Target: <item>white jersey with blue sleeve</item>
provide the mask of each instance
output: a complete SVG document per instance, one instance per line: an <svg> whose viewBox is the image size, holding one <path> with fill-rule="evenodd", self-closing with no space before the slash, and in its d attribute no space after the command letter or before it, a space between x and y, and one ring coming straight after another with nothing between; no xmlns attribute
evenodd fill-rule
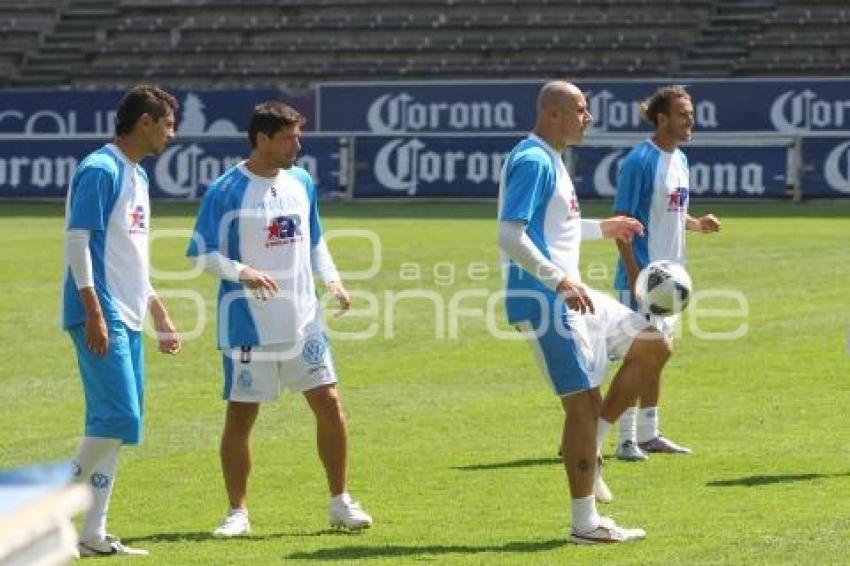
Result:
<svg viewBox="0 0 850 566"><path fill-rule="evenodd" d="M84 158L75 171L66 200L66 230L89 230L89 249L91 257L94 286L105 320L122 322L132 330L141 331L150 296L153 292L149 279L148 235L150 228L150 210L147 175L140 165L131 161L113 144L108 144ZM62 292L62 327L68 329L85 322L85 312L66 256L64 263L64 280Z"/></svg>
<svg viewBox="0 0 850 566"><path fill-rule="evenodd" d="M627 214L639 220L645 227L644 235L633 238L631 245L639 269L656 260L670 260L685 264L685 232L689 194L689 176L687 158L678 148L672 152L665 152L650 140L645 140L630 151L624 160L619 172L614 207L614 212ZM624 263L621 258L618 262L614 288L621 290L629 290L628 278Z"/></svg>
<svg viewBox="0 0 850 566"><path fill-rule="evenodd" d="M264 301L257 298L240 283L222 279L218 295L218 347L224 349L294 342L304 338L308 327L316 317L318 306L311 262L311 249L320 243L322 233L318 210L318 198L315 186L308 172L298 166L280 170L274 178L260 177L250 172L243 161L226 172L209 186L204 195L187 255L191 257L217 252L230 259L267 273L275 279L280 289L275 297Z"/></svg>
<svg viewBox="0 0 850 566"><path fill-rule="evenodd" d="M580 283L579 256L581 237L581 216L575 189L560 155L536 135L532 134L516 146L508 157L502 169L499 191L499 220L521 222L526 225L526 233L541 253L575 283ZM503 273L506 277L506 308L508 319L511 324L528 319L537 300L531 296L537 291L553 297L555 293L549 289L533 274L529 273L502 254Z"/></svg>

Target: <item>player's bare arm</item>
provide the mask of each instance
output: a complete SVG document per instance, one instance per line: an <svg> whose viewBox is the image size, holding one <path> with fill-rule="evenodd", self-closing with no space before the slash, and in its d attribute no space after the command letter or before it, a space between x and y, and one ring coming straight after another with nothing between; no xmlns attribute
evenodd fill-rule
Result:
<svg viewBox="0 0 850 566"><path fill-rule="evenodd" d="M686 226L688 230L703 233L712 233L720 231L721 223L714 214L708 214L698 218L688 215L686 221Z"/></svg>
<svg viewBox="0 0 850 566"><path fill-rule="evenodd" d="M159 345L159 351L163 353L172 354L176 354L182 349L182 344L180 336L165 306L156 295L153 295L149 302L149 309L154 321L154 325Z"/></svg>
<svg viewBox="0 0 850 566"><path fill-rule="evenodd" d="M260 300L266 300L274 296L278 291L278 287L277 283L270 275L247 266L243 266L239 273L239 281L246 287L252 290L256 298Z"/></svg>
<svg viewBox="0 0 850 566"><path fill-rule="evenodd" d="M80 297L85 310L85 331L86 343L89 350L98 355L105 355L108 349L109 341L107 328L104 320L100 303L93 287L84 287L79 290Z"/></svg>

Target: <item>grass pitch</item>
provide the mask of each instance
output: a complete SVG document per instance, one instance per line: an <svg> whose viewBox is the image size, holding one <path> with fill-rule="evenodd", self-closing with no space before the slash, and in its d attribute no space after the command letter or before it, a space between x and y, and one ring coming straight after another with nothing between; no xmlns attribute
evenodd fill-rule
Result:
<svg viewBox="0 0 850 566"><path fill-rule="evenodd" d="M330 321L335 356L351 430L350 490L375 517L375 528L358 536L326 530L326 482L315 452L312 417L301 397L290 395L262 410L254 436L255 460L250 489L251 539L218 541L209 534L227 507L216 455L222 415L220 359L213 346L214 280L205 276L183 281L153 280L159 292L200 292L206 321L176 359L157 354L148 339L146 439L140 448L124 450L110 512L110 531L152 552L148 564L484 564L825 564L845 563L850 552L850 447L846 414L850 399L850 203L774 204L721 204L695 202L693 213L716 212L724 222L720 235L689 235L689 268L697 290L733 290L746 299L746 310L730 298L707 298L699 304L705 316L685 321L662 391L662 426L665 434L695 449L693 456L654 456L646 463L626 464L609 457L605 472L616 501L600 509L625 524L645 527L649 538L641 544L588 548L566 544L570 507L562 466L555 456L563 416L522 342L494 339L487 321L487 296L499 289L493 204L334 204L323 206L325 230L366 229L380 239L379 270L371 279L348 279L348 288L358 293L359 315ZM71 342L58 329L62 204L0 204L0 233L4 260L0 276L0 468L72 457L82 432L82 399ZM183 255L195 205L156 203L153 230L177 229L153 242L153 264L158 271L187 271ZM582 262L586 283L609 291L616 251L610 241L584 244ZM329 243L338 266L348 272L368 270L375 254L368 239L342 236ZM165 298L178 324L188 333L200 317L189 297ZM608 214L607 204L585 203L586 218ZM369 340L345 340L340 333L375 333ZM706 339L740 329L746 334L734 340ZM498 302L490 322L505 330ZM452 303L471 312L454 318ZM613 454L613 433L605 453Z"/></svg>

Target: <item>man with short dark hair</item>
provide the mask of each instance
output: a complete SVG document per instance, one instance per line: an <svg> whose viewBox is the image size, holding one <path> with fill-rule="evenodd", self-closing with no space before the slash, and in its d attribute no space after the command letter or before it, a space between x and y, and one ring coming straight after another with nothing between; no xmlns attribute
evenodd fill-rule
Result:
<svg viewBox="0 0 850 566"><path fill-rule="evenodd" d="M167 311L156 295L149 281L148 235L151 225L147 175L139 163L145 156L161 154L174 135L175 114L179 105L171 95L154 86L140 85L128 90L117 109L115 140L84 158L75 171L66 199L65 256L62 325L69 333L75 347L83 385L86 407L85 435L75 459L75 472L79 481L90 481L94 502L85 517L78 547L81 556L144 555L147 551L128 547L106 532L106 515L117 466L118 453L122 444L136 445L141 441L144 393L144 368L141 331L146 312L150 310L159 339L160 352L175 354L180 350L180 339Z"/></svg>
<svg viewBox="0 0 850 566"><path fill-rule="evenodd" d="M691 139L694 122L694 112L691 98L683 86L672 85L660 88L645 101L641 107L645 118L656 128L651 138L641 142L627 155L619 172L614 208L615 213L635 218L645 226L645 233L629 242L617 242L620 253L614 287L619 291L621 303L640 313L640 307L634 299L634 287L639 272L649 263L660 260L670 260L685 264L685 230L707 233L719 231L720 223L712 213L696 219L688 214L689 194L689 175L687 159L678 145ZM658 423L659 417L660 375L651 380L639 396L639 408L629 407L619 420L619 438L616 454L619 459L630 461L646 460L649 453L691 453L690 449L675 443L660 433ZM647 313L641 313L671 341L679 319L679 314L663 317Z"/></svg>
<svg viewBox="0 0 850 566"><path fill-rule="evenodd" d="M328 514L331 525L361 530L370 526L373 520L347 492L347 425L336 386L337 378L315 290L314 271L324 280L327 291L336 297L343 312L349 308L350 298L343 286L322 234L316 186L307 171L294 165L300 146L302 116L283 102L271 101L257 105L251 117L248 132L252 151L248 159L231 168L211 184L204 195L187 255L221 281L218 306L218 346L223 356L227 413L221 441L221 462L230 508L222 523L213 532L218 537L246 536L250 531L247 508L247 484L251 466L250 433L259 412L259 403L277 401L282 388L303 393L316 418L318 452L326 473L331 497Z"/></svg>

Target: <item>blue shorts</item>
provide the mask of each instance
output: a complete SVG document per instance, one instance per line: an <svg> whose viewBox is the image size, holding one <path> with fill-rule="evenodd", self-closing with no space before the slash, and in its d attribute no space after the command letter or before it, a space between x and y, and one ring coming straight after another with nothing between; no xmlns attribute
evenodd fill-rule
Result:
<svg viewBox="0 0 850 566"><path fill-rule="evenodd" d="M526 337L541 371L557 396L564 396L599 387L607 377L610 360L624 357L636 336L649 326L643 317L620 304L608 295L586 287L587 292L595 306L595 314L570 311L562 300L553 296L547 308L538 308L530 319L520 323L516 326Z"/></svg>
<svg viewBox="0 0 850 566"><path fill-rule="evenodd" d="M94 355L86 346L84 324L72 327L68 331L75 347L84 391L86 410L85 436L121 439L126 444L139 444L141 439L144 395L144 366L141 333L130 329L120 321L106 321L109 338L108 353L103 356Z"/></svg>

